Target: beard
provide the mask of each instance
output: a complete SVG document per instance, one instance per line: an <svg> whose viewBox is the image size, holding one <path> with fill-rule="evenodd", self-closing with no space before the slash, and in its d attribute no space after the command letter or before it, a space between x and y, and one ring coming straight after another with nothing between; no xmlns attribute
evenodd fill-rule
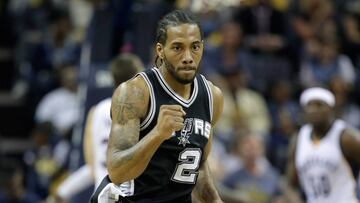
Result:
<svg viewBox="0 0 360 203"><path fill-rule="evenodd" d="M165 67L172 77L178 82L185 85L193 82L197 72L198 72L198 70L195 66L195 74L190 78L186 78L182 77L176 72L176 68L164 57L163 61L165 66ZM194 69L194 67L193 66L189 67L191 66L187 67L182 67L186 69L188 68L190 69Z"/></svg>

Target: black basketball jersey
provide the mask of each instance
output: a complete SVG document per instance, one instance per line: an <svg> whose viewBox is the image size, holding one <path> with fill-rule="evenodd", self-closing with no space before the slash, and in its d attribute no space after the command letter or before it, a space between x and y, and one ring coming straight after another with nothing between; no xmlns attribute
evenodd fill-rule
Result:
<svg viewBox="0 0 360 203"><path fill-rule="evenodd" d="M153 156L144 172L139 177L132 181L126 199L130 202L144 201L149 202L191 202L191 193L195 185L199 171L204 150L209 138L211 129L212 105L212 94L208 84L204 76L197 74L192 85L192 92L190 98L186 100L177 95L166 82L157 68L153 68L140 73L139 74L146 82L150 91L150 108L147 116L140 125L140 139L147 135L154 127L157 123L158 116L161 105L177 104L182 106L186 114L184 118L184 126L182 130L173 133L172 137L162 143Z"/></svg>

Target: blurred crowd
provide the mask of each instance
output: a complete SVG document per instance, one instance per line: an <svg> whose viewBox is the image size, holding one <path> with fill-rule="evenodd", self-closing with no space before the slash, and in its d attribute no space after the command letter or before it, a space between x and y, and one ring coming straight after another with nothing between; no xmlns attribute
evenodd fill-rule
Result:
<svg viewBox="0 0 360 203"><path fill-rule="evenodd" d="M198 19L203 29L205 48L200 71L224 92L224 112L216 128L211 158L211 167L222 197L228 202L259 203L270 203L281 202L282 182L288 156L287 152L289 141L303 123L302 112L298 101L299 93L305 88L313 86L327 87L334 93L336 100L336 115L355 127L360 129L360 58L360 1L355 0L63 0L1 0L0 6L0 144L6 140L26 140L27 146L20 149L0 150L0 202L44 202L68 174L82 163L81 142L82 136L81 129L87 110L99 100L103 88L107 88L110 96L112 83L107 68L110 60L122 53L133 53L139 56L147 68L154 66L154 44L157 21L166 13L177 8L191 11Z"/></svg>

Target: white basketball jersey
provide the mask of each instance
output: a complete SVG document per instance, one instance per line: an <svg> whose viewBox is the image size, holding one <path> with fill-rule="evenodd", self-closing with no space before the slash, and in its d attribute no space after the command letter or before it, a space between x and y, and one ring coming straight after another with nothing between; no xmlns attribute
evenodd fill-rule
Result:
<svg viewBox="0 0 360 203"><path fill-rule="evenodd" d="M295 162L299 179L307 198L307 203L358 203L355 193L355 187L356 183L349 164L343 155L340 144L340 136L346 127L346 123L341 120L336 120L326 135L318 143L314 143L311 138L312 130L312 126L308 124L302 127L299 132L296 149Z"/></svg>
<svg viewBox="0 0 360 203"><path fill-rule="evenodd" d="M98 187L102 180L108 173L106 167L106 153L111 127L111 119L110 114L111 102L111 98L107 98L98 103L95 107L94 112L93 110L92 125L91 129L93 156L93 165L95 180L95 186Z"/></svg>

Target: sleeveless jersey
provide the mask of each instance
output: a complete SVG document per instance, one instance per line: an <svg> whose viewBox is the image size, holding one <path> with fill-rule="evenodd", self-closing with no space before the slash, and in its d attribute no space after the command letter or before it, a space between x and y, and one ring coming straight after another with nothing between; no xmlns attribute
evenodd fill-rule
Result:
<svg viewBox="0 0 360 203"><path fill-rule="evenodd" d="M311 138L312 130L312 126L308 124L302 127L299 132L296 149L295 162L298 175L301 185L305 192L308 203L358 203L355 192L356 183L349 164L342 152L340 141L341 136L346 127L346 123L341 120L336 120L325 136L317 144L313 142Z"/></svg>
<svg viewBox="0 0 360 203"><path fill-rule="evenodd" d="M98 103L94 108L93 112L93 116L91 126L91 141L93 152L93 165L95 180L95 189L99 185L102 180L108 173L106 167L106 153L111 127L110 109L111 107L111 98L107 98Z"/></svg>
<svg viewBox="0 0 360 203"><path fill-rule="evenodd" d="M150 101L148 115L140 125L140 139L147 135L156 125L160 107L162 105L167 105L176 104L181 105L186 113L184 117L184 126L182 130L173 133L172 137L162 143L153 156L145 170L139 177L131 181L131 187L129 187L128 196L121 202L191 202L191 193L195 185L202 161L204 150L209 138L211 129L212 105L212 94L207 81L202 75L197 74L192 85L192 92L190 98L186 100L176 94L166 82L157 68L153 68L138 74L145 80L150 92Z"/></svg>

